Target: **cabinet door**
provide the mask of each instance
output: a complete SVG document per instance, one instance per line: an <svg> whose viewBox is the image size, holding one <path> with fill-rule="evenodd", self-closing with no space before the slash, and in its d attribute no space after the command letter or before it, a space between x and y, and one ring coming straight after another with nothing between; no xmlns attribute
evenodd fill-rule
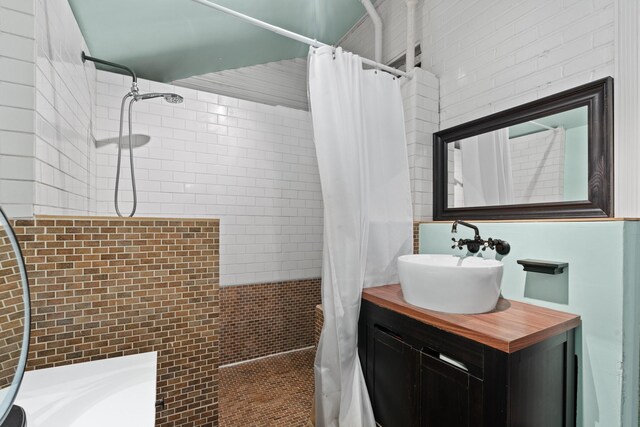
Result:
<svg viewBox="0 0 640 427"><path fill-rule="evenodd" d="M417 389L417 368L419 353L404 342L398 337L376 327L373 330L373 345L371 359L372 377L370 395L377 423L383 427L411 427L417 425L416 395Z"/></svg>
<svg viewBox="0 0 640 427"><path fill-rule="evenodd" d="M429 355L421 352L419 378L420 394L419 400L420 426L427 427L479 427L482 423L482 382L461 369L439 359L437 354Z"/></svg>

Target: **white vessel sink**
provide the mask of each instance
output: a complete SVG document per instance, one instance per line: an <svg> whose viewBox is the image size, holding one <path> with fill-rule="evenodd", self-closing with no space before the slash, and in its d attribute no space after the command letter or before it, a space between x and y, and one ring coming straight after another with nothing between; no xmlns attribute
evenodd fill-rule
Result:
<svg viewBox="0 0 640 427"><path fill-rule="evenodd" d="M459 313L468 314L489 312L494 309L500 294L501 283L503 274L503 262L492 259L487 259L476 257L461 257L450 255L438 255L421 254L400 256L398 260L398 268L402 291L405 299L408 303L427 309L450 313Z"/></svg>

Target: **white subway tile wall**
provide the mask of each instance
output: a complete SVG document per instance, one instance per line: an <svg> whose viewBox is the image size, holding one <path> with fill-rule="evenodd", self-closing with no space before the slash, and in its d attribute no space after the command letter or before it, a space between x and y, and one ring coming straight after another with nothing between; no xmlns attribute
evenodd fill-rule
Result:
<svg viewBox="0 0 640 427"><path fill-rule="evenodd" d="M175 92L186 98L183 104L169 104L160 99L136 102L133 107L133 133L148 135L151 139L145 144L134 148L136 174L138 190L138 215L170 217L213 217L221 219L221 285L230 285L280 281L319 277L321 264L323 207L309 113L301 110L266 105L146 80L139 80L140 91ZM97 75L97 135L100 139L117 138L121 98L130 88L130 77L99 71ZM111 143L97 149L97 214L114 215L113 196L118 145ZM122 211L130 210L132 197L128 152L124 149L121 188Z"/></svg>
<svg viewBox="0 0 640 427"><path fill-rule="evenodd" d="M472 1L431 0L422 4L422 35L423 67L440 77L440 124L443 129L583 84L615 73L615 0L600 0L560 1L556 0L511 2L487 0Z"/></svg>
<svg viewBox="0 0 640 427"><path fill-rule="evenodd" d="M92 63L83 64L79 52L88 50L67 0L36 0L36 28L35 32L37 52L35 73L36 96L35 103L35 160L34 165L35 193L33 214L79 215L96 214L96 154L92 129L96 95L96 70Z"/></svg>
<svg viewBox="0 0 640 427"><path fill-rule="evenodd" d="M375 4L376 9L382 21L383 42L382 49L383 62L387 63L394 60L405 53L407 44L406 39L406 32L407 12L405 0L378 0ZM342 39L339 44L347 50L373 60L375 55L374 34L373 25L371 20L366 14ZM420 38L421 19L421 15L418 11L416 14L416 39ZM419 5L428 0L423 0L418 3Z"/></svg>
<svg viewBox="0 0 640 427"><path fill-rule="evenodd" d="M509 139L509 143L512 166L514 204L528 203L561 202L565 200L564 195L565 140L565 132L563 128L556 130L549 130L528 135Z"/></svg>
<svg viewBox="0 0 640 427"><path fill-rule="evenodd" d="M521 1L515 2L487 0L429 0L419 2L417 25L422 51L422 69L433 73L439 80L439 89L424 95L425 111L418 113L417 118L424 121L425 135L417 138L408 137L409 151L420 150L425 153L424 158L414 157L412 180L416 219L431 219L432 186L431 134L439 129L444 129L604 77L615 75L615 0L569 0ZM381 0L376 3L376 8L383 21L383 57L385 61L394 59L406 50L406 9L404 0ZM340 45L363 56L373 57L373 30L369 19L365 19L342 39ZM410 100L405 89L405 111ZM412 140L421 141L416 147L412 147ZM408 121L407 132L411 136L411 127Z"/></svg>
<svg viewBox="0 0 640 427"><path fill-rule="evenodd" d="M2 0L0 4L0 205L10 217L29 217L33 214L34 182L33 156L34 152L34 128L35 80L34 73L35 51L35 4L34 0Z"/></svg>
<svg viewBox="0 0 640 427"><path fill-rule="evenodd" d="M206 91L270 105L279 105L299 109L308 110L307 89L307 63L306 58L293 58L274 62L204 74L174 81L172 84L193 89Z"/></svg>
<svg viewBox="0 0 640 427"><path fill-rule="evenodd" d="M422 69L416 68L413 73L413 78L409 80L403 80L402 90L405 118L405 132L406 130L413 205L413 216L416 221L432 219L433 202L432 198L433 188L432 168L433 158L432 134L438 130L439 119L438 106L439 86L438 79L432 74Z"/></svg>

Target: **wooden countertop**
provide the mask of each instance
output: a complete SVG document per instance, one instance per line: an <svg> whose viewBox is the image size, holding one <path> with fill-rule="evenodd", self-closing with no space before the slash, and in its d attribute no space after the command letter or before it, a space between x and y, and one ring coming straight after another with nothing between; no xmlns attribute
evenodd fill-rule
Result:
<svg viewBox="0 0 640 427"><path fill-rule="evenodd" d="M500 298L498 302L496 309L488 313L468 315L464 314L450 314L420 308L410 304L405 301L399 284L364 289L363 294L363 299L377 305L402 314L424 323L446 331L475 341L508 353L512 353L574 328L581 324L580 316L520 302Z"/></svg>

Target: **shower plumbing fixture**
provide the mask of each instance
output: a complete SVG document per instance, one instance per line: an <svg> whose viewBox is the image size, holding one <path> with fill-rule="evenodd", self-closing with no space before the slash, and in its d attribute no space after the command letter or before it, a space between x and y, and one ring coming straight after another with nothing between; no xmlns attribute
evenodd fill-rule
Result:
<svg viewBox="0 0 640 427"><path fill-rule="evenodd" d="M133 69L123 65L89 56L83 51L81 57L83 63L87 60L107 66L124 70L130 74L132 78L132 85L130 91L123 97L120 112L120 121L118 141L118 152L115 187L114 198L114 204L117 215L123 218L119 208L119 191L122 151L123 123L125 106L127 99L131 98L128 107L128 140L130 159L130 168L133 196L133 206L131 212L126 216L133 217L137 208L137 192L134 165L134 159L132 137L132 108L133 102L162 97L166 101L173 104L182 103L184 99L180 95L173 93L152 93L140 94L137 83L137 77Z"/></svg>
<svg viewBox="0 0 640 427"><path fill-rule="evenodd" d="M462 250L464 246L467 246L468 251L472 253L477 253L481 248L484 252L488 248L494 250L501 255L507 255L510 251L510 247L509 243L503 240L490 238L486 240L481 238L478 227L474 225L461 220L457 220L453 222L451 232L453 233L457 233L457 226L460 225L465 226L474 230L474 239L460 239L451 238L454 243L451 247L452 249L457 247L458 249Z"/></svg>
<svg viewBox="0 0 640 427"><path fill-rule="evenodd" d="M83 50L81 53L81 59L84 64L88 60L96 63L119 69L124 70L130 74L132 78L132 83L131 92L135 94L139 93L138 92L137 81L137 76L134 70L129 67L109 61L104 60L87 55Z"/></svg>

